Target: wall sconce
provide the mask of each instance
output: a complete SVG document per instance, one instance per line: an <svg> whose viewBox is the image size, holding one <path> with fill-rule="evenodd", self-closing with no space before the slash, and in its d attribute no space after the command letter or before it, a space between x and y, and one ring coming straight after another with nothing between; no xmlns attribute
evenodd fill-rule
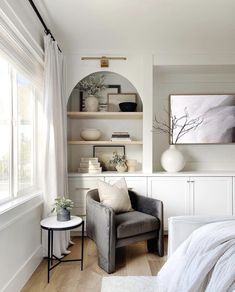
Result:
<svg viewBox="0 0 235 292"><path fill-rule="evenodd" d="M127 58L125 57L109 57L103 56L101 57L82 57L81 60L100 60L100 64L101 68L108 68L109 66L109 60L127 60Z"/></svg>

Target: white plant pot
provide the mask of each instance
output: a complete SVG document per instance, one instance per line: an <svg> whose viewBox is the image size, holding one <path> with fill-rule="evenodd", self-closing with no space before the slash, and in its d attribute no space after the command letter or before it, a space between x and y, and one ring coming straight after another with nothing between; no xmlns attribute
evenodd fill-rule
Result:
<svg viewBox="0 0 235 292"><path fill-rule="evenodd" d="M92 95L90 95L86 97L85 100L85 107L87 112L97 112L99 107L99 103L98 98Z"/></svg>
<svg viewBox="0 0 235 292"><path fill-rule="evenodd" d="M170 145L169 149L168 149L164 152L163 153L161 157L161 164L164 169L168 172L177 172L183 169L185 165L185 159L182 153L177 149L175 145Z"/></svg>
<svg viewBox="0 0 235 292"><path fill-rule="evenodd" d="M121 172L126 172L127 168L126 164L122 164L124 165L116 165L116 167L117 171L123 173Z"/></svg>

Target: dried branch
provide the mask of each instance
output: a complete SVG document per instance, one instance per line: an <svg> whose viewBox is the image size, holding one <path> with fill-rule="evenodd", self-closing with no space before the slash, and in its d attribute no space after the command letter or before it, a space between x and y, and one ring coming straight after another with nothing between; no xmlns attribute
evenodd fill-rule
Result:
<svg viewBox="0 0 235 292"><path fill-rule="evenodd" d="M153 128L156 130L170 135L170 142L176 144L179 140L182 137L191 131L195 130L203 123L203 119L201 116L191 119L187 110L187 106L184 109L184 115L177 117L170 112L170 113L165 109L163 110L169 115L170 115L170 125L167 124L169 123L159 121L156 116L156 114L153 123ZM174 139L174 134L176 130L178 130L179 128L179 130L175 138Z"/></svg>

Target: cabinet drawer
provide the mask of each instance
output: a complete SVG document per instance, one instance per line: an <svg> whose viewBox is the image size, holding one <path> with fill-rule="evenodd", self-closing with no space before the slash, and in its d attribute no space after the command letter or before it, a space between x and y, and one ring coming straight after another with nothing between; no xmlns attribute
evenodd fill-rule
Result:
<svg viewBox="0 0 235 292"><path fill-rule="evenodd" d="M69 196L70 198L74 203L73 214L76 215L83 215L85 214L86 204L86 195L88 191L92 189L97 188L97 185L98 179L94 177L84 177L80 178L69 178L68 183ZM99 179L104 180L104 178L103 177L99 177Z"/></svg>
<svg viewBox="0 0 235 292"><path fill-rule="evenodd" d="M147 196L147 178L145 177L125 177L126 182L129 189L134 191L135 192L140 195ZM107 177L106 176L105 181L112 184L121 179L119 178L121 177Z"/></svg>

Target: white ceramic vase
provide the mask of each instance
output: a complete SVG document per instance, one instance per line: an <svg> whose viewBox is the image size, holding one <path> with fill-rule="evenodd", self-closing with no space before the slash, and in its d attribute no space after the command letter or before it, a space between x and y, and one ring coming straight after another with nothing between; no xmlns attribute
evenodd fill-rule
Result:
<svg viewBox="0 0 235 292"><path fill-rule="evenodd" d="M170 145L170 147L165 151L163 153L161 157L161 164L164 169L168 172L177 172L183 169L185 165L185 159L183 155L180 150L179 151L175 145Z"/></svg>
<svg viewBox="0 0 235 292"><path fill-rule="evenodd" d="M126 172L127 168L126 164L118 164L120 165L116 165L116 167L117 171L123 173L121 172Z"/></svg>
<svg viewBox="0 0 235 292"><path fill-rule="evenodd" d="M85 107L87 112L97 112L99 107L99 103L98 98L92 95L90 95L86 97L85 100Z"/></svg>

